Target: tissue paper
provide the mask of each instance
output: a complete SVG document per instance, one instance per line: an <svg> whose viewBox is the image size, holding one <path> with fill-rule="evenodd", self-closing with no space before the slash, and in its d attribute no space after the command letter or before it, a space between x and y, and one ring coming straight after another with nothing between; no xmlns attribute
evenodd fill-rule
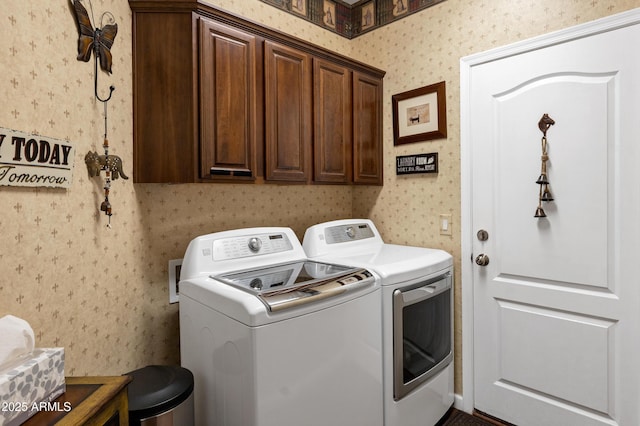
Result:
<svg viewBox="0 0 640 426"><path fill-rule="evenodd" d="M51 410L50 406L42 403L50 402L65 392L66 388L64 369L64 348L37 348L18 364L4 371L0 371L0 426L16 426L24 423L27 419L41 411L47 411Z"/></svg>
<svg viewBox="0 0 640 426"><path fill-rule="evenodd" d="M28 322L12 315L6 315L0 319L0 335L4 337L0 341L0 371L8 365L27 356L33 352L35 344L34 332Z"/></svg>

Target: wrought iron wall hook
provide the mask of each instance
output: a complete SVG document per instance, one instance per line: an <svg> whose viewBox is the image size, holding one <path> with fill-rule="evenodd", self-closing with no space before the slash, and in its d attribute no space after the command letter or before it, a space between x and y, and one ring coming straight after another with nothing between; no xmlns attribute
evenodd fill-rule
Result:
<svg viewBox="0 0 640 426"><path fill-rule="evenodd" d="M115 90L115 86L111 85L109 87L109 95L104 99L101 98L98 92L98 60L97 55L94 62L94 90L95 98L99 101L103 103L107 103L111 98L114 90Z"/></svg>
<svg viewBox="0 0 640 426"><path fill-rule="evenodd" d="M546 137L548 129L556 123L546 112L539 121L538 126L543 134L541 141L541 148L542 152L541 159L541 172L536 182L539 186L538 206L533 217L540 218L547 217L542 205L543 202L549 202L554 200L554 199L549 188L549 181L547 173L547 162L549 158L547 150L547 139Z"/></svg>
<svg viewBox="0 0 640 426"><path fill-rule="evenodd" d="M108 216L109 220L107 227L111 227L110 221L112 214L112 208L109 198L112 179L114 180L119 178L128 179L122 169L122 161L119 156L109 155L107 102L111 99L115 87L111 84L107 98L101 98L98 92L98 60L102 70L111 75L112 57L110 50L117 34L117 25L113 16L109 11L102 14L101 21L102 28L94 28L88 13L81 0L69 0L76 19L79 35L77 60L88 62L93 51L94 57L94 94L96 99L104 104L104 138L103 143L104 155L89 151L85 157L88 172L90 177L99 176L101 171L105 172L104 199L99 208ZM106 25L102 25L105 18L109 21ZM89 3L93 15L93 10L90 1Z"/></svg>

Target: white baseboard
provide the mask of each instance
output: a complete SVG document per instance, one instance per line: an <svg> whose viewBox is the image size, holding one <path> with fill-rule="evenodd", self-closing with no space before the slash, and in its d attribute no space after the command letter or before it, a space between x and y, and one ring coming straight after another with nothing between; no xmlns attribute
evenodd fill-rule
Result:
<svg viewBox="0 0 640 426"><path fill-rule="evenodd" d="M453 407L461 411L465 411L463 402L463 398L462 395L458 394L454 394L454 402ZM472 412L467 412L470 414L472 414Z"/></svg>

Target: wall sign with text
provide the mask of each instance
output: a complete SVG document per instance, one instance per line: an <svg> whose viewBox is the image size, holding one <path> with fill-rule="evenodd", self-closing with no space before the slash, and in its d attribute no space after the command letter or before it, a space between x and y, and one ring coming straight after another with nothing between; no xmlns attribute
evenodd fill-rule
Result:
<svg viewBox="0 0 640 426"><path fill-rule="evenodd" d="M68 142L44 136L29 134L0 127L0 186L52 187L61 188L69 188L71 185L75 151L74 147Z"/></svg>
<svg viewBox="0 0 640 426"><path fill-rule="evenodd" d="M438 173L438 153L429 153L427 154L420 154L401 156L396 156L396 174L399 175L413 174L432 173Z"/></svg>

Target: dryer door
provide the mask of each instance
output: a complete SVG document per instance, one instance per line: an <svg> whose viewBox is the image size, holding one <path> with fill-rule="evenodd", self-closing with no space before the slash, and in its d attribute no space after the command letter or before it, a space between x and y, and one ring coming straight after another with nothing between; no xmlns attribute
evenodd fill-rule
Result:
<svg viewBox="0 0 640 426"><path fill-rule="evenodd" d="M395 290L393 294L394 399L398 401L422 383L428 380L446 367L453 360L452 307L452 276L448 273L444 276L404 288Z"/></svg>

